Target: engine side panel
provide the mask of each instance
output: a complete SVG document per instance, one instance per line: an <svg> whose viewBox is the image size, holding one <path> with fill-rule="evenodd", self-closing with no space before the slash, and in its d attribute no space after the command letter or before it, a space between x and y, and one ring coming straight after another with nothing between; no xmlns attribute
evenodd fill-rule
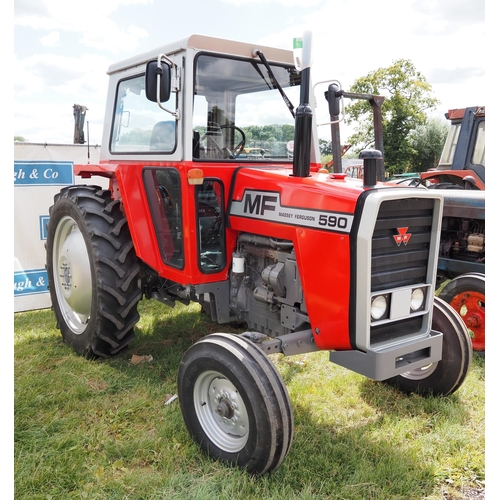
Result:
<svg viewBox="0 0 500 500"><path fill-rule="evenodd" d="M300 318L296 311L306 312L318 347L325 349L350 349L349 330L349 306L351 271L350 266L350 234L354 218L353 212L360 192L360 188L346 189L345 185L338 189L331 177L317 174L307 178L294 178L286 171L258 172L258 178L255 171L244 169L237 173L228 210L230 229L290 241L296 261L296 270L304 296L303 301L292 303L288 297L289 289L284 297L279 299L281 310L277 323L282 326L300 328ZM262 310L256 315L264 316L261 303L265 301L257 300L256 308ZM256 287L258 298L266 295ZM254 315L251 307L247 307L249 317ZM288 333L277 329L273 335ZM268 185L276 186L272 191L267 189ZM273 306L270 297L266 307ZM253 327L257 322L251 321Z"/></svg>

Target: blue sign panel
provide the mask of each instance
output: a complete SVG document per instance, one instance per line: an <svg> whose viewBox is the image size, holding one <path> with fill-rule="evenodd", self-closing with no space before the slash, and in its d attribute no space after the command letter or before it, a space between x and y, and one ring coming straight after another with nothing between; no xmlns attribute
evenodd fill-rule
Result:
<svg viewBox="0 0 500 500"><path fill-rule="evenodd" d="M46 269L34 269L36 270L19 271L14 273L14 297L44 293L48 293L48 277Z"/></svg>
<svg viewBox="0 0 500 500"><path fill-rule="evenodd" d="M49 221L49 216L47 215L43 215L45 216L39 216L40 236L40 240L44 241L45 240L47 239L47 225Z"/></svg>
<svg viewBox="0 0 500 500"><path fill-rule="evenodd" d="M73 162L67 161L14 161L14 186L47 186L70 185L74 184Z"/></svg>

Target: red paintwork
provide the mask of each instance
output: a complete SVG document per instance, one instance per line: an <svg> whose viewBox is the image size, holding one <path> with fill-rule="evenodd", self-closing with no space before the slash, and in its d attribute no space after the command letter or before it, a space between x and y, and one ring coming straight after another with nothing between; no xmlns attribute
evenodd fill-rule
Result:
<svg viewBox="0 0 500 500"><path fill-rule="evenodd" d="M192 168L200 168L200 165L189 162L152 162L145 165L149 167L154 166L174 167L180 172L184 243L184 269L179 269L168 266L162 260L156 240L156 237L141 173L145 162L136 163L128 162L120 164L116 170L116 174L125 211L129 225L137 256L156 271L161 276L184 285L194 285L204 283L221 281L227 279L229 267L231 263L231 253L234 248L237 234L229 229L226 233L227 253L227 262L226 269L218 273L204 274L198 269L196 217L193 204L195 186L187 184L187 172ZM210 166L210 172L205 168L205 177L216 177L223 181L225 188L225 203L227 206L228 192L231 175L234 169L226 166L218 167Z"/></svg>
<svg viewBox="0 0 500 500"><path fill-rule="evenodd" d="M114 193L121 198L137 256L161 276L183 285L190 285L227 280L238 234L243 232L291 240L294 244L307 309L315 336L315 341L320 349L350 349L348 325L350 282L350 240L348 235L268 221L230 216L230 226L226 231L227 259L226 269L218 273L204 274L198 268L196 231L196 216L193 203L195 186L188 184L187 173L191 168L203 169L204 177L221 179L225 187L224 198L227 209L230 185L236 165L220 164L203 165L191 162L160 162L129 161L125 162L104 162L99 165L79 165L75 167L75 174L86 178L96 175L108 177ZM282 206L287 206L341 212L348 214L354 213L357 200L363 189L361 185L346 182L344 178L336 178L332 175L311 171L310 177L302 178L292 176L291 165L268 169L243 168L238 172L233 193L233 200L241 200L246 189L280 192ZM182 270L168 266L162 260L159 249L143 182L142 171L145 166L149 167L156 166L174 167L180 171L183 214L185 264Z"/></svg>
<svg viewBox="0 0 500 500"><path fill-rule="evenodd" d="M473 332L472 343L473 349L477 351L485 351L485 295L477 291L467 291L456 295L449 304L460 314L468 329Z"/></svg>
<svg viewBox="0 0 500 500"><path fill-rule="evenodd" d="M320 349L350 349L348 326L350 279L350 241L348 235L260 220L254 220L232 216L230 220L231 228L241 231L287 239L293 241L308 313L313 331L320 333L315 335L315 341ZM281 195L281 203L287 206L313 209L330 210L352 214L362 189L346 183L344 179L334 179L332 175L322 174L314 174L306 178L290 177L290 170L260 170L244 169L238 175L233 197L236 200L241 200L246 189L266 190L279 191Z"/></svg>
<svg viewBox="0 0 500 500"><path fill-rule="evenodd" d="M456 120L463 119L464 117L466 108L460 108L456 109L451 109L447 112L446 117L447 119L452 120ZM476 109L476 116L485 116L485 107L483 106L477 106Z"/></svg>
<svg viewBox="0 0 500 500"><path fill-rule="evenodd" d="M76 176L80 176L83 178L90 178L94 175L110 178L114 177L116 169L118 165L115 163L104 163L99 164L94 164L74 165L74 172Z"/></svg>

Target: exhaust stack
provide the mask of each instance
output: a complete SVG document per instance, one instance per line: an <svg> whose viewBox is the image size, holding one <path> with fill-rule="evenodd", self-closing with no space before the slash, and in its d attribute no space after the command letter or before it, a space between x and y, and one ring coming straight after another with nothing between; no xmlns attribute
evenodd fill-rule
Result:
<svg viewBox="0 0 500 500"><path fill-rule="evenodd" d="M377 182L377 162L383 159L382 153L378 150L364 150L359 153L359 158L363 160L363 188L372 188L376 186Z"/></svg>
<svg viewBox="0 0 500 500"><path fill-rule="evenodd" d="M298 38L294 39L294 61L297 70L301 71L301 80L300 103L296 110L295 117L294 151L293 158L293 176L298 177L308 177L310 174L310 155L312 139L311 137L313 112L309 104L310 73L311 59L311 31L305 31L302 38Z"/></svg>

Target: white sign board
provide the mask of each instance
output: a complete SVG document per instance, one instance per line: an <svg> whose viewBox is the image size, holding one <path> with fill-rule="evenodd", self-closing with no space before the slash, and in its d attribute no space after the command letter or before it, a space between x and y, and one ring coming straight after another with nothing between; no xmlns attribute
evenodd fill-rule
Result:
<svg viewBox="0 0 500 500"><path fill-rule="evenodd" d="M49 214L49 208L53 203L54 196L65 185L92 183L107 188L109 180L99 177L83 180L73 174L73 164L99 163L100 146L19 143L14 144L14 312L46 308L51 306L45 263L45 250L46 230Z"/></svg>

